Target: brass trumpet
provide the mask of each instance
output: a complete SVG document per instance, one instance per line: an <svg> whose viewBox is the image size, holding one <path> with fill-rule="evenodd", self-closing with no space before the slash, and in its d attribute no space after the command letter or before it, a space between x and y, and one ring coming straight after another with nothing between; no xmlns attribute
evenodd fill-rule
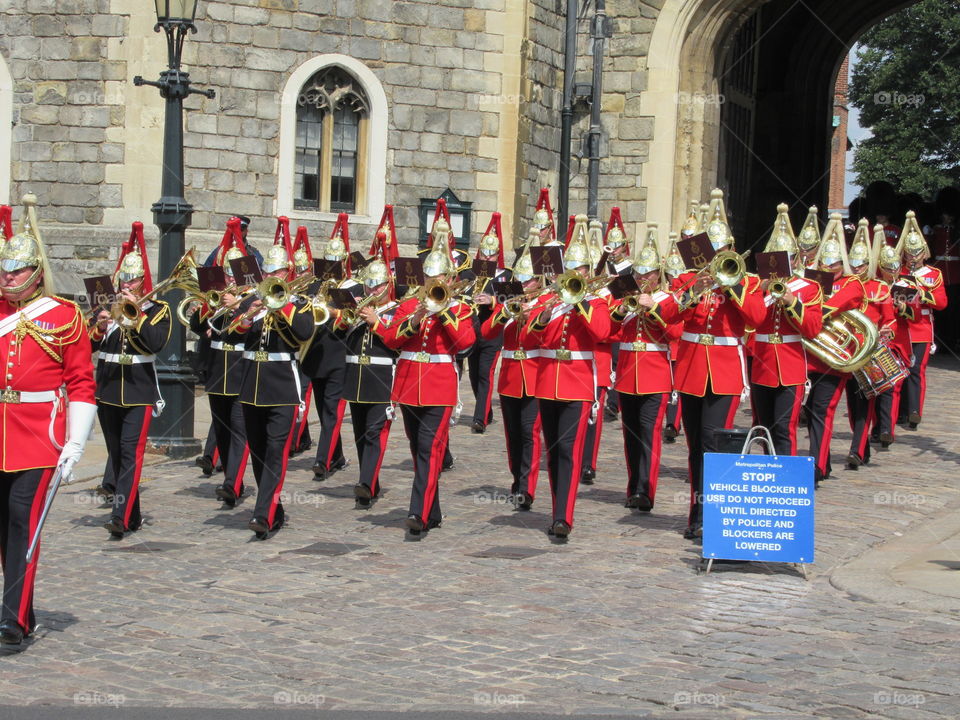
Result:
<svg viewBox="0 0 960 720"><path fill-rule="evenodd" d="M136 326L143 306L157 296L172 289L181 289L192 295L200 295L196 271L197 265L194 255L195 248L191 248L183 255L174 268L170 276L155 286L153 290L135 301L121 300L114 304L110 310L113 321L122 328L129 329Z"/></svg>

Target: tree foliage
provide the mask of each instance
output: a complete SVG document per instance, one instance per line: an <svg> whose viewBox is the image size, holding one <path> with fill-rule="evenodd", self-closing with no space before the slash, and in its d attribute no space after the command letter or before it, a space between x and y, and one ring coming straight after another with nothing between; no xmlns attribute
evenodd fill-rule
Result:
<svg viewBox="0 0 960 720"><path fill-rule="evenodd" d="M872 136L858 144L854 156L853 168L857 175L857 184L864 187L877 180L889 181L899 193L916 192L931 198L940 187L960 184L960 0L923 0L889 17L869 30L861 39L850 83L850 102L860 110L860 125L872 130Z"/></svg>

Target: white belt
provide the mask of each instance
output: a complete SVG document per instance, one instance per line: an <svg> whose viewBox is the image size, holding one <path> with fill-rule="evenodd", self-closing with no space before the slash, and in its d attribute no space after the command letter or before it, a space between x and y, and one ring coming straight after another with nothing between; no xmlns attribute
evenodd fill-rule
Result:
<svg viewBox="0 0 960 720"><path fill-rule="evenodd" d="M801 335L782 335L776 333L772 334L755 334L754 337L755 341L772 344L793 343L801 342L802 340Z"/></svg>
<svg viewBox="0 0 960 720"><path fill-rule="evenodd" d="M260 362L265 361L291 361L294 357L289 353L281 352L250 351L246 350L242 354L243 359L256 361Z"/></svg>
<svg viewBox="0 0 960 720"><path fill-rule="evenodd" d="M632 343L619 343L619 351L636 352L667 352L669 349L669 345L650 342L641 341L637 341Z"/></svg>
<svg viewBox="0 0 960 720"><path fill-rule="evenodd" d="M716 336L704 333L700 334L687 332L683 332L681 336L682 340L707 346L713 345L724 346L736 346L741 344L740 338L736 337L732 337Z"/></svg>
<svg viewBox="0 0 960 720"><path fill-rule="evenodd" d="M401 351L399 358L403 360L407 360L425 363L453 363L453 356L446 354L431 354L424 352Z"/></svg>
<svg viewBox="0 0 960 720"><path fill-rule="evenodd" d="M592 360L594 356L593 351L572 351L563 348L559 349L547 349L541 350L541 357L552 359L557 359L562 361L571 360Z"/></svg>
<svg viewBox="0 0 960 720"><path fill-rule="evenodd" d="M5 403L13 404L24 403L36 403L55 402L58 398L58 391L19 391L11 389L4 389L0 391L0 404Z"/></svg>
<svg viewBox="0 0 960 720"><path fill-rule="evenodd" d="M155 359L154 355L117 354L115 353L101 353L98 358L108 363L129 364L138 364L153 363Z"/></svg>
<svg viewBox="0 0 960 720"><path fill-rule="evenodd" d="M218 341L211 341L209 345L211 349L221 351L237 351L237 346L217 340Z"/></svg>
<svg viewBox="0 0 960 720"><path fill-rule="evenodd" d="M501 351L503 359L517 360L517 361L542 357L543 355L542 350L527 350L523 349L509 350L505 349Z"/></svg>
<svg viewBox="0 0 960 720"><path fill-rule="evenodd" d="M928 309L922 309L921 311L921 315L924 316L929 316L931 313L932 312Z"/></svg>
<svg viewBox="0 0 960 720"><path fill-rule="evenodd" d="M393 365L393 359L389 357L362 355L364 356L350 355L345 356L345 361L347 364L368 365L384 365L386 366Z"/></svg>

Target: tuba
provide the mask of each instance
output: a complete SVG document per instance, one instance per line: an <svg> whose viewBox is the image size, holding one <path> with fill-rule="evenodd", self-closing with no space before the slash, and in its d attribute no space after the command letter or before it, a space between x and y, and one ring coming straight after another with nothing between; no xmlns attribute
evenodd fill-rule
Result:
<svg viewBox="0 0 960 720"><path fill-rule="evenodd" d="M194 255L195 248L191 248L180 259L169 276L154 287L154 289L136 301L123 300L116 303L111 309L112 318L120 327L128 329L136 326L143 305L150 301L155 297L172 289L181 289L193 296L202 295L197 278L197 265Z"/></svg>
<svg viewBox="0 0 960 720"><path fill-rule="evenodd" d="M879 333L875 324L864 314L857 310L848 310L838 313L824 322L822 331L812 339L803 338L802 343L805 349L831 368L839 372L854 373L868 363L876 350L879 340ZM863 336L863 341L858 337L858 333Z"/></svg>

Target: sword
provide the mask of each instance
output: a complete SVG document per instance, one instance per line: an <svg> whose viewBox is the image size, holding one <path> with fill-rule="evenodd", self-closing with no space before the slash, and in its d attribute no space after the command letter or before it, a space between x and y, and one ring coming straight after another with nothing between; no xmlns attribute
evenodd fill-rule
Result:
<svg viewBox="0 0 960 720"><path fill-rule="evenodd" d="M63 478L63 465L58 465L51 480L51 485L48 491L44 508L26 554L26 560L28 564L31 562L37 546L39 542L41 532L48 514L51 508L56 494Z"/></svg>

